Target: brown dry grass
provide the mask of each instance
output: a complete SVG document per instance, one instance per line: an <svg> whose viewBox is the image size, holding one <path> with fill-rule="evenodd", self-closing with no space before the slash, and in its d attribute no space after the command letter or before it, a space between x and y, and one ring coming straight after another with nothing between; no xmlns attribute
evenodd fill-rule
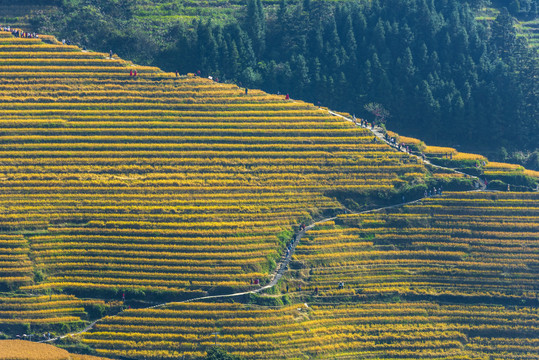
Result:
<svg viewBox="0 0 539 360"><path fill-rule="evenodd" d="M0 360L71 360L70 355L67 351L58 348L51 345L31 342L30 341L16 340L0 340Z"/></svg>

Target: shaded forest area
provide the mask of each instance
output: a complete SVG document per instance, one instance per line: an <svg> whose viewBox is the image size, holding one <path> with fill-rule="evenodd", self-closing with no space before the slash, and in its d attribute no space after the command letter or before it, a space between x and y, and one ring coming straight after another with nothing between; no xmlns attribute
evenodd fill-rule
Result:
<svg viewBox="0 0 539 360"><path fill-rule="evenodd" d="M537 0L493 0L492 2L494 6L501 8L505 6L511 14L520 18L524 20L530 20L534 19L538 16L539 12L539 4ZM477 2L485 2L484 0L480 0ZM484 4L478 4L482 6Z"/></svg>
<svg viewBox="0 0 539 360"><path fill-rule="evenodd" d="M516 1L499 1L501 6L508 5L493 22L480 22L475 19L474 7L484 5L485 1L427 0L374 0L370 2L280 1L279 5L263 8L261 0L247 0L244 12L229 24L215 24L210 21L177 22L165 24L139 20L136 16L136 1L122 0L64 0L56 12L37 14L31 24L41 32L55 34L71 42L102 51L112 50L121 56L143 64L157 65L170 71L193 72L200 70L202 74L275 93L279 92L368 118L363 105L372 102L380 103L392 114L386 126L403 134L419 137L433 143L481 151L494 158L502 159L515 150L534 152L539 144L538 56L536 50L529 49L524 39L518 38L510 11L529 17L537 16L536 2L526 0ZM538 152L527 155L521 151L520 162L531 168L539 168Z"/></svg>

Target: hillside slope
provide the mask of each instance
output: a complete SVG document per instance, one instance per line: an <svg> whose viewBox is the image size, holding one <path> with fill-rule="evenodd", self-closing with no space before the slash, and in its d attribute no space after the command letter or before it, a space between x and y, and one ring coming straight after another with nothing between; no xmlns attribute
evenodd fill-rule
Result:
<svg viewBox="0 0 539 360"><path fill-rule="evenodd" d="M125 311L120 317L107 319L96 327L95 332L84 335L83 342L95 347L100 354L138 359L176 359L184 355L186 359L200 358L215 341L226 350L249 359L428 359L536 359L538 355L537 342L534 338L538 321L536 308L530 307L516 307L511 309L498 305L460 305L429 302L389 301L360 303L327 302L327 297L321 304L305 303L276 308L237 304L211 303L172 304L165 309Z"/></svg>
<svg viewBox="0 0 539 360"><path fill-rule="evenodd" d="M390 128L447 146L457 146L503 160L507 152L524 151L518 160L537 170L537 153L531 156L524 155L536 151L539 133L537 87L537 52L531 50L526 41L521 41L510 12L502 11L490 22L479 21L476 5L481 2L461 1L289 1L269 2L250 0L240 7L237 1L154 1L120 2L105 0L84 0L81 7L68 1L56 14L34 16L33 25L42 32L52 32L69 41L103 51L113 50L142 64L152 64L171 71L198 72L275 93L279 92L371 119L363 105L373 102L382 104L392 115L387 121Z"/></svg>
<svg viewBox="0 0 539 360"><path fill-rule="evenodd" d="M50 37L20 38L3 31L0 36L0 108L4 116L0 122L0 288L0 326L7 335L51 331L54 336L79 329L90 320L101 319L88 331L59 343L76 348L95 349L99 354L139 359L200 358L217 338L228 351L252 358L437 358L442 359L537 358L537 344L532 335L537 331L537 193L512 193L454 192L380 215L343 215L308 232L301 241L285 278L269 291L273 295L235 297L244 304L228 304L218 298L191 304L179 302L208 294L225 294L259 288L270 281L275 267L301 224L355 210L418 199L433 188L472 190L472 177L429 165L410 153L396 150L366 128L310 104L191 75L181 76L59 43ZM507 168L507 179L538 174L496 164L490 170L482 157L446 149L456 156L449 160L435 157L440 149L403 137L417 155L425 152L431 159L484 167L490 177ZM148 307L165 300L171 302L155 308ZM509 184L526 190L531 186Z"/></svg>
<svg viewBox="0 0 539 360"><path fill-rule="evenodd" d="M415 160L382 144L373 142L368 132L309 104L253 90L246 93L244 89L193 76L180 77L149 67L133 66L119 59L106 59L103 54L79 51L75 47L45 44L39 39L14 38L7 32L0 40L1 109L3 113L0 161L2 186L0 200L2 205L1 230L21 246L21 260L25 265L18 275L2 280L3 287L33 290L60 289L81 295L112 296L124 293L129 297L159 296L190 297L225 288L249 287L252 278L258 278L264 283L290 236L292 227L303 221L340 209L341 205L325 195L325 191L342 189L363 192L373 189L391 189L406 182L398 177L410 174L421 178L426 169ZM31 275L37 271L44 275L36 283Z"/></svg>

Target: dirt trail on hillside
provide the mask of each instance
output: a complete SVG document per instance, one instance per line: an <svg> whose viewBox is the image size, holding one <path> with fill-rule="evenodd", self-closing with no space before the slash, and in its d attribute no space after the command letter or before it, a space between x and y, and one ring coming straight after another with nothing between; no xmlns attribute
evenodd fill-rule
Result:
<svg viewBox="0 0 539 360"><path fill-rule="evenodd" d="M277 266L277 270L273 273L271 281L267 285L254 289L246 291L219 295L211 295L189 299L187 300L166 302L140 309L153 309L167 306L172 303L186 303L211 299L235 297L262 292L275 286L282 277L287 269L293 255L297 246L307 231L322 223L337 219L337 216L322 219L307 226L296 234L296 239L291 245L290 252L283 257ZM347 211L351 214L364 214L382 211L388 209L396 208L416 203L423 199L418 199L413 201L402 203L374 209L357 212ZM99 322L103 320L103 318L94 321L78 332L69 333L49 340L43 340L38 342L50 342L68 337L82 334L89 331ZM117 315L109 316L108 319L119 315Z"/></svg>
<svg viewBox="0 0 539 360"><path fill-rule="evenodd" d="M366 127L366 129L370 130L377 139L382 142L392 147L396 151L404 152L411 156L415 157L423 162L423 163L433 167L446 170L450 170L456 173L458 173L476 180L479 184L477 191L486 190L486 185L484 181L478 177L467 174L452 168L449 168L433 164L428 160L424 159L420 156L414 154L408 153L403 149L393 147L391 143L385 139L383 129L379 127L374 126L370 129ZM354 123L358 127L363 127L354 120L347 117L329 110L327 110L329 114L339 117L347 121Z"/></svg>
<svg viewBox="0 0 539 360"><path fill-rule="evenodd" d="M336 216L319 220L307 226L302 230L296 233L295 239L291 245L290 251L282 257L271 277L270 281L267 285L254 289L246 291L219 295L211 295L189 299L187 300L166 302L147 307L146 309L151 309L164 307L172 303L185 303L213 299L236 297L251 294L255 294L274 287L282 277L287 269L295 250L301 239L305 235L306 231L310 230L319 224L337 219ZM422 198L416 200L359 212L354 212L346 209L348 214L363 214L381 211L389 209L396 208L420 202L424 199ZM433 164L419 156L412 154L408 155L414 156L422 161L422 162L431 166L460 173L475 179L479 182L480 188L472 191L485 191L486 185L480 178L462 173L454 169L444 167ZM62 336L48 340L44 340L39 342L50 342L68 337L82 334L89 331L99 322L103 320L103 317L91 323L80 331L66 334ZM382 142L391 145L385 139L381 128L368 129ZM329 110L328 111L331 115L336 116L353 123L357 126L361 126L351 119ZM107 318L119 316L116 314ZM397 151L404 151L393 148Z"/></svg>

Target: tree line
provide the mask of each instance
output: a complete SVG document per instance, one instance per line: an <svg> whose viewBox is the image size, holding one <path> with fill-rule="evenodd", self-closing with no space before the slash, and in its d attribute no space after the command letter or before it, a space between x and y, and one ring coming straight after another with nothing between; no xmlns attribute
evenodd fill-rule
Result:
<svg viewBox="0 0 539 360"><path fill-rule="evenodd" d="M539 142L537 55L516 32L511 14L504 8L493 22L480 22L475 19L474 6L483 5L484 1L430 0L384 0L337 2L309 0L294 1L281 0L276 6L264 7L261 0L248 0L237 20L224 24L199 19L189 23L181 22L157 25L136 19L136 1L120 0L64 0L57 13L34 17L34 24L40 31L56 33L76 43L104 51L111 49L120 55L143 64L157 65L170 71L193 72L262 89L272 93L278 92L364 117L370 116L362 106L372 102L382 104L391 114L387 126L404 134L420 137L432 143L489 149L534 150ZM532 6L525 5L526 11L532 11Z"/></svg>

